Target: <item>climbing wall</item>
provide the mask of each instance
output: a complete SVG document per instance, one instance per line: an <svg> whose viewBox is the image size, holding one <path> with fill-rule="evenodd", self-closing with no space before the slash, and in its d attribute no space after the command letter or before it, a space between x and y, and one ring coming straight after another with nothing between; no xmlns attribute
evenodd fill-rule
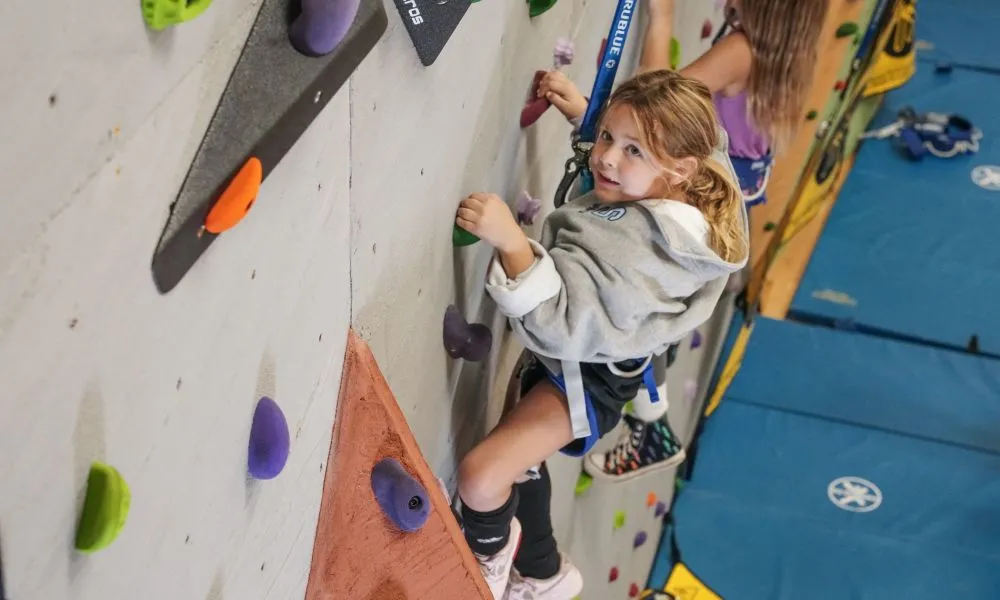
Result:
<svg viewBox="0 0 1000 600"><path fill-rule="evenodd" d="M0 375L7 397L0 415L0 538L4 592L15 600L123 598L302 598L305 594L327 470L345 348L351 325L369 343L432 472L452 487L456 461L495 419L515 348L480 286L489 252L481 245L455 250L450 239L455 205L468 192L490 189L512 201L523 189L544 200L547 211L568 152L569 125L552 110L526 131L517 120L533 73L552 64L552 47L561 36L575 40L577 59L565 70L589 93L598 48L610 25L612 9L601 3L566 0L531 20L523 3L473 3L432 65L424 67L394 3L383 3L389 24L381 38L283 157L268 173L246 218L218 237L168 293L156 288L150 266L162 232L263 3L216 0L196 19L158 31L145 26L138 7L105 0L76 5L16 0L0 6L0 38L20 52L0 55L0 110L0 277ZM648 531L647 551L656 544L656 518L639 516L651 487L666 502L670 479L573 496L579 463L556 464L557 535L579 558L594 597L604 597L607 571L617 562L623 573L613 592L624 594L649 561L629 572L636 528ZM131 492L124 527L108 547L89 555L73 549L90 467L95 460L115 468ZM272 398L287 422L291 453L275 479L248 477L248 446L254 410L262 396ZM483 362L454 361L441 346L442 319L449 304L495 331L493 349ZM673 398L684 398L685 382L703 372L707 342L695 355L683 350L670 382ZM685 61L706 44L700 35L705 15L681 14L677 30ZM612 537L593 528L626 509L628 525ZM261 71L259 85L277 85L284 73L278 68ZM629 73L639 27L634 27L621 73ZM672 409L680 423L689 422L691 413L679 399ZM598 540L614 542L605 553L591 554Z"/></svg>

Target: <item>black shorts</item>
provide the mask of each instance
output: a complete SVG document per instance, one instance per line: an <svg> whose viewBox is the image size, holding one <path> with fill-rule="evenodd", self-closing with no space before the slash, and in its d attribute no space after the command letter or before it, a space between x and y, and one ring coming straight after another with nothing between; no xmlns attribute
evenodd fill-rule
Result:
<svg viewBox="0 0 1000 600"><path fill-rule="evenodd" d="M580 363L584 388L589 396L596 419L598 437L602 437L615 428L621 419L623 407L631 400L635 398L644 382L642 372L632 377L623 377L612 372L605 363ZM530 355L520 375L520 393L522 397L539 382L548 378L548 371L536 357ZM634 371L642 365L645 359L636 359L615 363L621 371L628 372ZM575 446L582 447L583 439L571 443L566 449L573 451Z"/></svg>

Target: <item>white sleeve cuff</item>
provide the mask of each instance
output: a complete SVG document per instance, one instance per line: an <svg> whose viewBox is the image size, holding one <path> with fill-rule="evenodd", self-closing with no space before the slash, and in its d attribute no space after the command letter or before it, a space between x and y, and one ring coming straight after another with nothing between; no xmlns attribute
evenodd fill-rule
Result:
<svg viewBox="0 0 1000 600"><path fill-rule="evenodd" d="M487 274L486 289L504 315L513 318L519 318L530 312L542 303L557 295L562 287L562 281L551 257L541 245L533 240L528 240L536 259L529 268L513 280L508 279L498 256L494 256L490 263Z"/></svg>

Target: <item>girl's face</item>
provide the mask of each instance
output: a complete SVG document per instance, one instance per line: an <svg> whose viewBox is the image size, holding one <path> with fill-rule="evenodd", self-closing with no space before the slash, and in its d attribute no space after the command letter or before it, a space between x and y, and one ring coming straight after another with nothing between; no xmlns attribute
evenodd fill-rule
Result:
<svg viewBox="0 0 1000 600"><path fill-rule="evenodd" d="M638 129L630 110L626 106L618 105L611 108L603 118L590 156L589 167L594 177L595 193L602 202L622 202L650 198L658 191L653 187L665 187L662 175L663 170L646 148L642 146Z"/></svg>

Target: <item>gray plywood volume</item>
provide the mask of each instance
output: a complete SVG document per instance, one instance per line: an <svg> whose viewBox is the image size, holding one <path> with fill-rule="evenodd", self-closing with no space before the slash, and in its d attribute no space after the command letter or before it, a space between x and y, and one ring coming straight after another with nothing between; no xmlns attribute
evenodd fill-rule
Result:
<svg viewBox="0 0 1000 600"><path fill-rule="evenodd" d="M153 279L159 291L164 294L174 288L217 236L207 232L199 235L205 216L237 170L253 155L261 161L265 179L380 39L387 26L387 17L380 0L362 0L353 24L341 43L332 53L321 57L308 57L296 51L289 41L288 30L297 0L264 0L242 52L175 201L152 261Z"/></svg>

